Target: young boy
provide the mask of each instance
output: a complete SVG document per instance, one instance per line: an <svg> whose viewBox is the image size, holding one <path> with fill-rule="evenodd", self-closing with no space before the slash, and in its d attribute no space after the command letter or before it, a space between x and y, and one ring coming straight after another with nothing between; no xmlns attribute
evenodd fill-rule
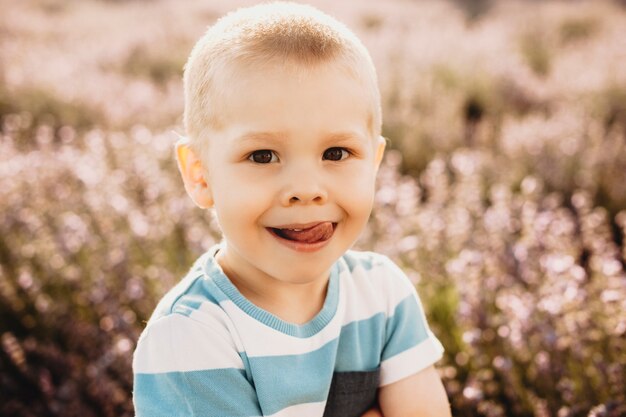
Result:
<svg viewBox="0 0 626 417"><path fill-rule="evenodd" d="M376 174L386 144L381 134L380 100L375 71L368 52L354 34L337 21L311 7L287 3L272 3L239 10L220 19L194 47L185 69L185 121L188 137L176 144L176 156L187 193L200 208L213 209L223 233L223 241L201 256L183 279L160 302L138 342L134 358L134 400L137 416L304 417L341 416L450 416L444 388L432 364L442 356L443 348L429 329L413 286L399 268L383 255L349 250L366 224L373 202Z"/></svg>

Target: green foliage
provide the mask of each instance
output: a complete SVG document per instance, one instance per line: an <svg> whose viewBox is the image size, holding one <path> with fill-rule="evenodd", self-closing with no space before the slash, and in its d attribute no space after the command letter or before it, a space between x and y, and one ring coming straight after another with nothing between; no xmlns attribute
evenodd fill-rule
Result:
<svg viewBox="0 0 626 417"><path fill-rule="evenodd" d="M383 17L377 14L366 14L361 17L361 24L364 28L368 30L375 31L379 29L383 26L384 22Z"/></svg>
<svg viewBox="0 0 626 417"><path fill-rule="evenodd" d="M493 5L493 0L451 0L457 7L463 11L468 21L471 22L475 21L479 19L489 11Z"/></svg>
<svg viewBox="0 0 626 417"><path fill-rule="evenodd" d="M186 56L187 50L179 45L168 47L162 44L159 48L155 48L150 45L139 45L131 49L123 63L121 69L125 73L134 77L143 77L148 79L156 85L163 85L173 78L182 78L183 66L186 61Z"/></svg>
<svg viewBox="0 0 626 417"><path fill-rule="evenodd" d="M600 91L595 94L593 99L594 105L593 112L595 117L602 121L607 130L615 126L622 129L626 128L626 84L613 83L606 86L604 90Z"/></svg>
<svg viewBox="0 0 626 417"><path fill-rule="evenodd" d="M558 29L561 43L567 44L586 39L594 35L598 31L599 23L597 19L593 17L586 16L584 17L576 17L564 20L560 25Z"/></svg>
<svg viewBox="0 0 626 417"><path fill-rule="evenodd" d="M534 29L522 34L520 41L520 51L528 66L532 69L534 73L540 76L546 76L549 74L551 67L551 62L553 51L550 46L546 33L545 33L538 29Z"/></svg>
<svg viewBox="0 0 626 417"><path fill-rule="evenodd" d="M104 119L99 110L88 106L82 103L61 98L52 91L41 87L22 87L13 92L0 84L0 117L17 113L27 114L26 118L28 127L32 126L45 125L60 127L66 125L72 126L78 129L86 129L98 124Z"/></svg>

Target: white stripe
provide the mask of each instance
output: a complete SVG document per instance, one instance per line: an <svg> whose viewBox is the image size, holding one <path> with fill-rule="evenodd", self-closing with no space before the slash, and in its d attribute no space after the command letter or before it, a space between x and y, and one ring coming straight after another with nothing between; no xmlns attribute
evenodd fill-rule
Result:
<svg viewBox="0 0 626 417"><path fill-rule="evenodd" d="M416 346L405 351L386 360L381 363L380 386L387 385L419 372L439 360L443 355L444 349L438 340L429 332L429 338L425 340Z"/></svg>
<svg viewBox="0 0 626 417"><path fill-rule="evenodd" d="M220 305L213 304L212 302L203 302L198 309L192 311L190 317L193 319L203 323L216 323L219 327L227 330L227 333L224 333L224 337L228 336L234 341L237 352L244 352L245 349L238 334L237 329L232 320Z"/></svg>
<svg viewBox="0 0 626 417"><path fill-rule="evenodd" d="M387 302L386 297L380 295L386 294L380 290L381 281L389 279L382 274L371 274L361 268L356 267L352 275L348 274L342 275L342 295L347 298L346 309L346 313L343 322L344 325L355 321L364 320L382 312L387 315L386 306Z"/></svg>
<svg viewBox="0 0 626 417"><path fill-rule="evenodd" d="M229 325L229 329L240 351L246 351L247 357L290 355L300 355L315 351L338 337L341 326L360 320L365 320L382 311L388 317L392 315L397 304L415 291L411 283L401 271L390 269L387 264L379 264L368 270L357 266L351 275L347 270L339 276L340 298L337 312L330 322L318 333L306 339L285 334L262 323L251 317L229 300L222 300L219 307L204 302L198 312L193 312L192 316L201 312L215 314L214 308L221 308L237 326Z"/></svg>
<svg viewBox="0 0 626 417"><path fill-rule="evenodd" d="M343 321L344 325L354 321L365 320L383 311L388 318L393 315L398 304L408 296L416 293L413 285L403 272L397 268L390 268L387 263L375 265L370 271L358 266L354 269L352 275L346 274L342 279L345 288L342 288L349 298L346 309L346 313Z"/></svg>
<svg viewBox="0 0 626 417"><path fill-rule="evenodd" d="M152 323L145 329L140 338L134 354L133 369L134 373L158 373L178 371L188 371L227 368L233 368L244 369L243 364L232 339L226 327L217 322L213 325L198 322L180 314L172 314L161 318Z"/></svg>
<svg viewBox="0 0 626 417"><path fill-rule="evenodd" d="M326 403L326 401L322 401L324 402L299 404L285 408L274 414L267 416L268 417L318 417L323 415Z"/></svg>
<svg viewBox="0 0 626 417"><path fill-rule="evenodd" d="M308 353L316 350L338 337L341 324L342 310L342 302L338 307L337 313L325 327L319 333L307 338L301 338L285 334L258 321L247 314L229 300L224 300L219 304L237 326L233 331L237 333L242 342L248 357L287 355L296 355Z"/></svg>

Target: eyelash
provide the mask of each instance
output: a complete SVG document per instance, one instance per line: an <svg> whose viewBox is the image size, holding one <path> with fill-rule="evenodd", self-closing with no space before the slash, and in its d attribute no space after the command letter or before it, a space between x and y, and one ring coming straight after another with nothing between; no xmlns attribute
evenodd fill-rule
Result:
<svg viewBox="0 0 626 417"><path fill-rule="evenodd" d="M331 161L335 161L336 162L341 161L353 155L353 153L349 150L345 148L341 147L331 147L324 151L324 154L326 154L326 152L333 150L338 150L342 151L342 156L341 158L337 160L331 159ZM345 154L345 158L344 156Z"/></svg>
<svg viewBox="0 0 626 417"><path fill-rule="evenodd" d="M258 150L250 153L250 154L247 159L254 163L259 164L265 164L277 161L273 161L274 159L278 160L278 158L275 152L270 150L264 149L262 150ZM266 153L269 152L271 156L270 160L266 162L259 162L254 160L254 156L261 154Z"/></svg>
<svg viewBox="0 0 626 417"><path fill-rule="evenodd" d="M254 163L259 164L267 164L278 161L278 157L275 151L270 150L266 149L254 151L248 155L247 159ZM345 148L341 147L332 147L325 150L323 154L324 155L329 151L334 150L338 150L342 151L342 155L340 159L326 159L334 162L338 162L343 160L353 155L351 151ZM270 160L266 162L259 162L254 159L255 156L263 155L267 156L267 153L270 153Z"/></svg>

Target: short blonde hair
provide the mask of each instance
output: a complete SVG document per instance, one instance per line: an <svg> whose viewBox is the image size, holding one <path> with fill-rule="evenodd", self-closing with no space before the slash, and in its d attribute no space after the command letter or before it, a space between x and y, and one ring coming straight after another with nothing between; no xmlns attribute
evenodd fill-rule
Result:
<svg viewBox="0 0 626 417"><path fill-rule="evenodd" d="M289 68L303 73L320 64L337 64L366 85L372 97L372 110L368 121L371 134L376 138L381 132L381 114L380 97L375 68L367 50L353 32L337 20L310 6L286 2L274 2L236 10L224 16L211 26L194 47L185 66L184 75L185 106L184 119L186 132L191 148L203 156L207 146L203 136L207 128L219 130L223 122L220 113L220 96L227 92L227 79L236 81L239 70L246 68L260 69L267 66L291 64Z"/></svg>

